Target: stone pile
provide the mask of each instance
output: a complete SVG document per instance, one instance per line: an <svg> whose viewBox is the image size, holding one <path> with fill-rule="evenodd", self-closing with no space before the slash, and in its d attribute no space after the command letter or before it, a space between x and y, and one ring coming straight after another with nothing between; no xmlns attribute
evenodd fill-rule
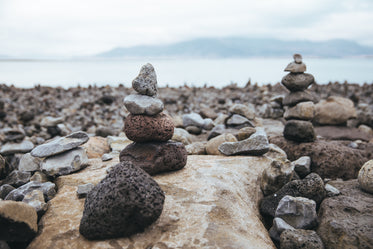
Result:
<svg viewBox="0 0 373 249"><path fill-rule="evenodd" d="M133 80L132 85L134 89L137 93L129 95L124 99L124 105L130 113L125 120L124 131L127 137L134 142L121 151L120 156L120 161L130 161L144 170L151 175L167 171L178 170L186 166L187 154L184 144L178 142L168 141L172 138L174 131L174 124L171 117L163 112L164 105L162 101L157 98L157 80L155 70L151 64L147 64L142 67L138 76Z"/></svg>
<svg viewBox="0 0 373 249"><path fill-rule="evenodd" d="M302 56L299 54L293 54L294 61L287 66L284 71L291 72L284 76L281 83L291 92L283 98L283 104L286 108L284 115L284 117L287 121L283 132L285 139L301 142L313 142L316 138L314 128L311 122L315 115L315 107L314 103L316 100L313 94L306 89L314 82L314 77L310 74L304 73L306 70L306 66L302 61Z"/></svg>

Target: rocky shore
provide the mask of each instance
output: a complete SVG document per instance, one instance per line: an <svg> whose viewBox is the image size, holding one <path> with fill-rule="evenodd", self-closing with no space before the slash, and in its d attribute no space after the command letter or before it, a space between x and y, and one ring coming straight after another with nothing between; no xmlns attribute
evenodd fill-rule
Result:
<svg viewBox="0 0 373 249"><path fill-rule="evenodd" d="M31 89L23 89L0 84L0 248L42 248L46 246L60 245L54 248L101 248L190 248L295 248L305 238L307 248L373 248L373 176L373 84L330 83L326 85L313 84L306 90L312 101L302 100L300 105L284 104L292 93L281 84L259 86L249 82L242 89L233 84L220 89L208 87L159 88L152 108L137 109L125 108L123 103L139 102L132 88L123 86L56 88L37 86ZM163 212L157 221L142 233L121 239L92 242L79 235L79 223L82 216L84 200L88 194L119 160L126 162L132 160L134 165L141 163L136 151L144 149L148 145L146 167L150 169L155 181L165 193ZM284 138L284 126L289 122L302 123L305 119L313 128L312 138L304 142ZM165 164L155 159L169 153L165 158L173 162L173 153L178 153L177 145L188 152L188 164L168 172L163 168ZM171 119L146 140L148 144L132 144L132 140L142 143L139 128L123 128L126 126L136 127L141 121L152 127L163 118ZM157 145L160 141L170 144L170 148L158 149ZM242 232L250 228L259 232ZM158 141L149 143L154 136ZM163 140L163 131L168 132Z"/></svg>

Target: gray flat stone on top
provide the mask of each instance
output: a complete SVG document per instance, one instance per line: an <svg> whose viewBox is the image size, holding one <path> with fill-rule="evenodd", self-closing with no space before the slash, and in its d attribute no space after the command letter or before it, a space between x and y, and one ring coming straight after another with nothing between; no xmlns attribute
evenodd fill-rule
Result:
<svg viewBox="0 0 373 249"><path fill-rule="evenodd" d="M159 113L163 110L164 106L163 102L159 99L157 98L139 94L133 94L126 96L124 99L124 104L128 111L132 114L137 115L135 114L155 115Z"/></svg>
<svg viewBox="0 0 373 249"><path fill-rule="evenodd" d="M0 152L1 155L9 155L17 153L25 153L29 152L34 148L34 144L30 141L25 140L20 143L13 143L11 142L7 143L1 147Z"/></svg>
<svg viewBox="0 0 373 249"><path fill-rule="evenodd" d="M31 155L35 157L46 157L54 155L70 150L79 146L82 144L86 143L89 139L88 135L85 132L79 131L71 134L67 136L63 137L57 139L38 146L34 148L31 152Z"/></svg>

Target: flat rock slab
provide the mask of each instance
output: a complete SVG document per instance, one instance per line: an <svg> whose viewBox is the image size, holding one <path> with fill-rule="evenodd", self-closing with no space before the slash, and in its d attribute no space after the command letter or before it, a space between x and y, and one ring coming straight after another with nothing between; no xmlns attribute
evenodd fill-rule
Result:
<svg viewBox="0 0 373 249"><path fill-rule="evenodd" d="M100 159L90 159L90 166L76 174L58 177L57 183L59 190L57 196L50 201L50 207L41 220L41 233L29 245L28 249L45 248L138 248L257 248L275 248L265 228L259 218L258 203L261 196L257 178L264 168L269 166L271 160L265 157L242 157L202 156L189 156L187 165L180 171L162 174L154 177L165 193L166 198L163 211L159 219L142 233L125 238L96 241L87 241L79 232L79 224L83 213L84 199L78 199L76 192L78 185L89 183L97 184L106 174L106 170L116 164L117 159L104 164Z"/></svg>

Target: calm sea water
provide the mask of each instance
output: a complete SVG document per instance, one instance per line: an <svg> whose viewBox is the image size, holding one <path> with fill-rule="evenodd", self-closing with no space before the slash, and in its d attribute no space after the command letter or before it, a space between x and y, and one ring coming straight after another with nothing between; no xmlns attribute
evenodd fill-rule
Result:
<svg viewBox="0 0 373 249"><path fill-rule="evenodd" d="M244 86L249 80L260 85L270 83L278 83L285 74L283 70L293 58L260 58L238 59L165 59L143 60L138 59L126 60L74 60L56 61L52 60L46 61L0 61L0 83L12 84L18 87L33 87L38 84L46 86L58 86L67 87L95 85L100 86L107 85L116 86L120 84L131 87L131 82L137 75L142 65L148 62L152 63L156 70L159 86L169 86L176 87L186 84L190 86L209 86L222 87L235 82L239 86ZM314 75L317 83L324 84L337 81L362 84L367 83L373 83L373 58L361 58L325 59L309 58L304 61L307 66L307 72Z"/></svg>

